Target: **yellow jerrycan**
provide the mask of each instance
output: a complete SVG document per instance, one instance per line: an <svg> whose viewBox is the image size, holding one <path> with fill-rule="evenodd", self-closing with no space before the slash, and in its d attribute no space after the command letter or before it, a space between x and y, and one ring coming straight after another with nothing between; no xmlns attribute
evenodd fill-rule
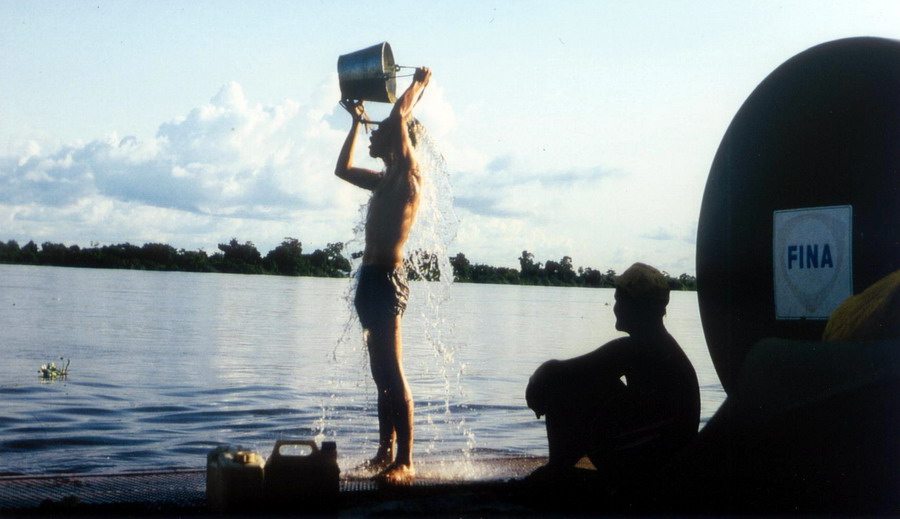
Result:
<svg viewBox="0 0 900 519"><path fill-rule="evenodd" d="M207 453L207 467L206 490L208 507L214 512L250 512L258 510L263 503L264 491L264 470L265 460L257 453L234 446L220 446Z"/></svg>

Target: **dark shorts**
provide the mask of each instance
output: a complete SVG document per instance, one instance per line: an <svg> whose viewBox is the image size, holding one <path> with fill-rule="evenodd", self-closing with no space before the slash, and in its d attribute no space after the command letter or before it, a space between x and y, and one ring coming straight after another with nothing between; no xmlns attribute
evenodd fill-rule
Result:
<svg viewBox="0 0 900 519"><path fill-rule="evenodd" d="M397 268L374 265L364 265L359 268L357 285L354 303L363 328L369 329L393 319L396 316L402 316L407 306L409 290L405 270L401 268Z"/></svg>

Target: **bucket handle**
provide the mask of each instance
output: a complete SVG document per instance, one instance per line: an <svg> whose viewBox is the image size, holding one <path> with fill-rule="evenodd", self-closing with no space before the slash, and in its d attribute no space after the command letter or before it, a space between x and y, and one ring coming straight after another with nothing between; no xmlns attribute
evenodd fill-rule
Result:
<svg viewBox="0 0 900 519"><path fill-rule="evenodd" d="M402 69L416 69L419 67L413 66L409 66L393 65L393 72L398 72ZM414 106L418 104L424 94L424 87L415 102ZM416 74L408 74L400 76L398 75L392 76L395 78L412 77Z"/></svg>
<svg viewBox="0 0 900 519"><path fill-rule="evenodd" d="M317 454L319 450L315 441L307 440L277 440L273 449L270 459L283 456L280 452L281 447L287 445L301 445L310 447L312 451L310 455Z"/></svg>
<svg viewBox="0 0 900 519"><path fill-rule="evenodd" d="M394 65L392 69L393 72L398 72L402 69L415 69L418 67L412 66L408 66ZM410 77L414 76L414 72L413 74L398 75L390 76L387 74L385 74L385 79L396 78L401 78Z"/></svg>
<svg viewBox="0 0 900 519"><path fill-rule="evenodd" d="M362 118L361 116L360 122L364 125L367 134L371 125L377 126L381 124L381 121L377 121L368 119L368 115L363 108ZM424 94L425 88L423 88L416 100L413 106L416 106L421 100ZM401 68L415 68L417 67L403 66L395 65L395 68L399 70ZM409 74L404 76L394 76L397 77L411 77L415 74ZM340 104L344 105L344 100L340 100Z"/></svg>

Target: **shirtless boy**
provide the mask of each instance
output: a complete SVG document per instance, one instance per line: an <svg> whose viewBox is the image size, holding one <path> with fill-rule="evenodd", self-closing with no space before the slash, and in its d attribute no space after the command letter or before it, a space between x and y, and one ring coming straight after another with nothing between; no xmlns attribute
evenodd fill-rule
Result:
<svg viewBox="0 0 900 519"><path fill-rule="evenodd" d="M412 459L413 423L413 402L402 366L402 340L401 319L407 303L408 289L404 264L404 247L418 210L422 178L414 149L416 120L412 116L413 106L430 79L431 71L424 67L416 69L412 83L394 105L390 114L371 134L369 150L370 157L382 159L385 165L383 173L353 166L353 154L364 111L361 101L346 100L341 103L353 118L352 126L341 150L335 170L336 176L359 187L372 191L365 228L365 248L359 273L355 304L364 332L372 373L378 393L379 444L377 453L368 465L379 471L377 479L400 484L415 477Z"/></svg>

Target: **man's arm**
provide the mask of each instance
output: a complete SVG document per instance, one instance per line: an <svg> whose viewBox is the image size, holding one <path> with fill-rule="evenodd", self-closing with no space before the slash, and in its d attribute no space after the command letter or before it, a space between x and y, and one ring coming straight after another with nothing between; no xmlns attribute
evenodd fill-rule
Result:
<svg viewBox="0 0 900 519"><path fill-rule="evenodd" d="M392 142L395 157L407 168L411 168L413 164L413 153L407 124L412 114L413 109L421 93L428 83L432 74L430 69L426 67L419 67L415 71L412 83L396 102L389 117L389 123L398 126L396 130L399 137Z"/></svg>
<svg viewBox="0 0 900 519"><path fill-rule="evenodd" d="M351 127L340 152L335 170L336 176L350 183L362 188L375 191L381 179L381 175L377 172L368 169L353 167L352 163L356 140L359 128L364 111L362 102L341 101L341 105L350 113L353 119Z"/></svg>
<svg viewBox="0 0 900 519"><path fill-rule="evenodd" d="M526 390L526 403L535 413L538 419L545 414L549 398L567 384L573 381L585 381L592 380L598 387L602 384L611 389L619 387L619 377L625 373L624 369L628 352L630 338L620 338L609 342L593 351L575 358L564 360L551 360L542 364L530 378ZM616 394L613 390L610 395Z"/></svg>

